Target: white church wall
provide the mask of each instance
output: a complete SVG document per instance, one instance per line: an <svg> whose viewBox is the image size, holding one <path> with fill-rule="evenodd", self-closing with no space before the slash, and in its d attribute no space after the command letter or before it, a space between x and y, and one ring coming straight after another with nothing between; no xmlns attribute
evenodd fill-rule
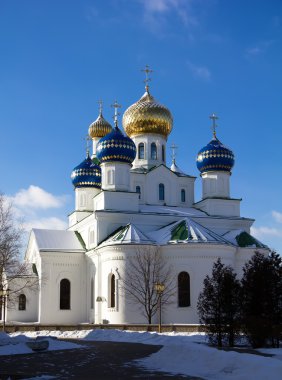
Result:
<svg viewBox="0 0 282 380"><path fill-rule="evenodd" d="M163 323L199 323L197 312L197 302L199 294L202 289L204 279L207 274L211 274L213 263L220 257L224 264L234 266L234 258L235 248L228 246L217 245L212 247L202 244L203 245L189 246L184 244L182 245L172 245L161 247L161 251L168 260L168 264L172 266L173 275L175 278L175 295L172 300L171 304L166 306L163 311ZM137 246L110 246L99 249L101 262L100 271L101 278L100 299L101 297L100 308L99 323L146 323L146 319L141 308L124 297L120 288L121 280L124 275L126 266L130 256L136 254ZM191 306L187 307L178 307L178 301L177 284L178 274L183 271L187 271L190 277L191 291ZM109 307L109 274L114 274L116 278L116 304L114 308ZM157 315L152 322L157 323Z"/></svg>
<svg viewBox="0 0 282 380"><path fill-rule="evenodd" d="M163 315L163 323L199 323L197 311L197 303L199 295L203 287L204 278L209 274L211 274L213 263L219 258L221 258L224 264L234 266L234 255L235 249L229 246L217 245L211 246L206 244L192 245L185 244L181 245L179 244L174 246L170 245L161 248L164 255L168 260L169 265L171 265L175 279L175 295L172 299L172 303L164 308ZM190 277L190 288L191 306L183 307L178 307L178 274L183 271L188 273Z"/></svg>
<svg viewBox="0 0 282 380"><path fill-rule="evenodd" d="M84 296L86 292L85 267L85 259L84 254L62 252L41 252L43 273L42 276L41 297L39 307L39 323L71 324L87 321L86 304L85 296L81 297L82 293ZM60 281L64 279L70 280L71 291L70 310L60 310Z"/></svg>
<svg viewBox="0 0 282 380"><path fill-rule="evenodd" d="M29 287L24 287L26 280L18 278L13 281L9 284L11 295L10 294L10 299L8 303L7 315L6 316L7 321L12 322L14 321L19 322L38 322L38 302L39 294L37 286L33 288ZM19 301L19 295L24 295L26 298L25 310L20 310ZM19 289L23 287L23 289L15 294L12 294L13 289Z"/></svg>
<svg viewBox="0 0 282 380"><path fill-rule="evenodd" d="M146 175L144 174L131 172L130 175L130 190L133 192L137 192L137 187L138 185L140 189L140 193L138 196L139 200L139 204L144 204L146 199L145 195L147 191L146 184Z"/></svg>
<svg viewBox="0 0 282 380"><path fill-rule="evenodd" d="M69 227L73 227L74 226L82 220L86 218L86 217L91 215L91 212L81 211L73 211L69 216Z"/></svg>
<svg viewBox="0 0 282 380"><path fill-rule="evenodd" d="M230 199L206 198L201 201L196 203L194 206L199 209L205 212L209 215L214 216L240 216L240 200L234 199Z"/></svg>
<svg viewBox="0 0 282 380"><path fill-rule="evenodd" d="M135 211L135 212L139 210L139 199L138 195L134 192L125 192L121 191L117 192L113 191L104 191L94 198L94 206L95 210L107 210L130 211Z"/></svg>
<svg viewBox="0 0 282 380"><path fill-rule="evenodd" d="M78 211L93 211L93 199L100 191L100 190L93 187L84 187L80 188L76 188L75 191L75 210Z"/></svg>

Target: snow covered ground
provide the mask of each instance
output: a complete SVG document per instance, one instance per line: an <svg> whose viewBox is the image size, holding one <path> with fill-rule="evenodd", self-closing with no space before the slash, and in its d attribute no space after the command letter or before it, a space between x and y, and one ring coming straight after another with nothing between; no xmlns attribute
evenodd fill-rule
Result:
<svg viewBox="0 0 282 380"><path fill-rule="evenodd" d="M252 354L239 353L232 351L222 351L209 347L205 343L205 336L200 334L178 333L165 333L161 334L145 332L136 332L113 330L77 330L64 332L56 331L20 332L9 334L0 333L0 355L27 353L33 352L24 344L28 339L35 338L39 336L45 337L49 340L50 346L49 350L59 350L79 348L77 344L61 341L62 338L71 338L96 341L132 342L164 346L158 352L144 359L136 361L136 364L150 370L160 370L174 374L179 373L188 375L201 377L205 379L228 380L248 380L252 379L261 380L282 380L282 348L278 349L264 349L259 351L273 355L273 357L265 357Z"/></svg>

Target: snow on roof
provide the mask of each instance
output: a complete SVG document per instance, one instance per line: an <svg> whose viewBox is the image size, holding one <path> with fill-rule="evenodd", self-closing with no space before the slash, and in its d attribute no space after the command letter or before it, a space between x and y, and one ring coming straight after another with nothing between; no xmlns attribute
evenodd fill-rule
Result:
<svg viewBox="0 0 282 380"><path fill-rule="evenodd" d="M198 223L188 218L185 218L181 220L170 224L155 231L147 233L149 237L154 238L158 244L177 243L179 242L184 243L208 243L227 244L231 243L224 238L205 227Z"/></svg>
<svg viewBox="0 0 282 380"><path fill-rule="evenodd" d="M37 229L33 229L34 236L39 250L58 251L58 250L63 251L85 251L77 235L74 231L57 230Z"/></svg>
<svg viewBox="0 0 282 380"><path fill-rule="evenodd" d="M195 208L189 207L191 208L183 207L164 206L158 205L140 205L140 212L143 213L164 214L176 215L185 217L186 216L207 216L207 214L206 213Z"/></svg>
<svg viewBox="0 0 282 380"><path fill-rule="evenodd" d="M233 244L237 246L243 247L262 248L268 248L268 247L244 230L240 229L235 229L237 230L233 230L229 231L222 235L222 236Z"/></svg>
<svg viewBox="0 0 282 380"><path fill-rule="evenodd" d="M108 237L101 245L126 244L154 244L154 241L151 240L133 224L129 224L124 227L121 228Z"/></svg>

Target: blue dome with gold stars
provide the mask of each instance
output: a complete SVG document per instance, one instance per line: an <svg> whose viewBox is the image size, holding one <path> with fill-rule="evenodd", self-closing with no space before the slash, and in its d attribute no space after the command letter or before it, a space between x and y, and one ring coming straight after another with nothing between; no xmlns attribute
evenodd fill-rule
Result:
<svg viewBox="0 0 282 380"><path fill-rule="evenodd" d="M97 157L101 163L114 161L117 162L131 163L134 161L136 154L136 147L134 143L128 136L124 136L120 129L116 126L112 131L104 137L100 139L97 145L97 149L96 153Z"/></svg>
<svg viewBox="0 0 282 380"><path fill-rule="evenodd" d="M219 141L215 135L214 138L204 147L199 151L196 160L198 169L201 173L205 172L214 171L226 171L231 172L233 166L235 162L233 152Z"/></svg>
<svg viewBox="0 0 282 380"><path fill-rule="evenodd" d="M99 189L101 189L101 170L100 166L94 163L93 162L90 157L88 152L85 160L73 169L71 176L72 182L75 188L88 187L93 187Z"/></svg>

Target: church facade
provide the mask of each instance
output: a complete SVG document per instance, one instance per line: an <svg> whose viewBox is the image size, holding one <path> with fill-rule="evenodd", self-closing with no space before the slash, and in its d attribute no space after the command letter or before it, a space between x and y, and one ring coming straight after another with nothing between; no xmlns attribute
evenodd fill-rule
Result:
<svg viewBox="0 0 282 380"><path fill-rule="evenodd" d="M31 264L39 278L40 285L37 291L23 290L19 297L19 305L7 311L7 321L34 322L46 324L108 323L112 324L147 323L141 309L120 293L120 286L130 259L143 250L158 250L172 268L175 293L163 312L163 323L198 324L197 301L206 275L211 273L213 264L219 257L224 264L231 265L239 275L245 262L249 260L256 250L267 253L267 247L250 235L250 228L255 220L240 216L240 199L233 199L230 194L230 177L234 162L234 153L218 140L215 130L216 115L212 115L214 131L211 141L200 150L197 156L197 163L202 183L202 199L196 203L194 197L194 183L196 178L185 173L177 166L174 156L171 167L166 164L168 137L173 127L173 119L169 109L155 100L146 83L146 90L143 96L126 110L122 119L124 134L118 126L117 103L115 103L115 123L114 128L104 119L101 106L98 118L89 126L89 135L93 142L92 152L73 171L71 176L75 194L75 209L69 216L69 227L66 231L33 229L31 233L25 257L26 261Z"/></svg>

